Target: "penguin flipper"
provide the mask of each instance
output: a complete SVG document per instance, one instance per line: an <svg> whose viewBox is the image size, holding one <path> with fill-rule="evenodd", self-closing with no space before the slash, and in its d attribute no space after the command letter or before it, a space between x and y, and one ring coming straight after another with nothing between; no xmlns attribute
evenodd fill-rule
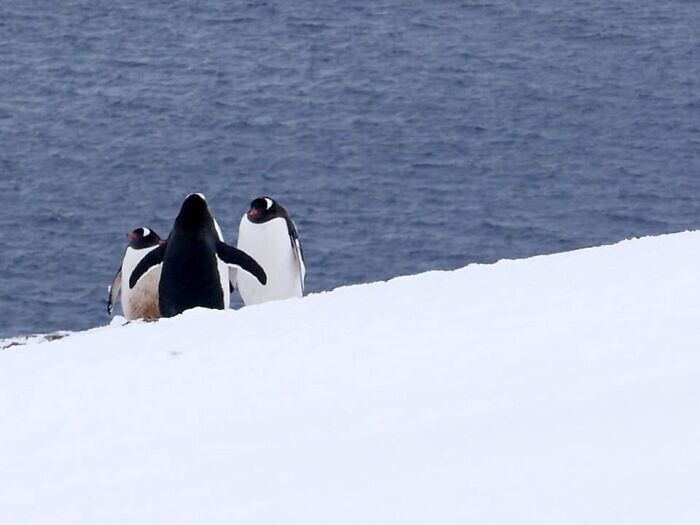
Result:
<svg viewBox="0 0 700 525"><path fill-rule="evenodd" d="M250 256L244 252L221 241L216 242L216 249L218 257L225 263L236 267L254 276L261 284L265 285L267 281L267 276L263 268Z"/></svg>
<svg viewBox="0 0 700 525"><path fill-rule="evenodd" d="M134 269L129 279L129 288L133 289L139 279L145 275L149 271L158 265L163 263L165 251L168 242L161 244L156 248L143 257Z"/></svg>
<svg viewBox="0 0 700 525"><path fill-rule="evenodd" d="M292 239L293 243L293 251L294 255L299 267L300 284L302 296L304 292L304 283L306 271L300 240L298 236Z"/></svg>
<svg viewBox="0 0 700 525"><path fill-rule="evenodd" d="M107 308L108 315L112 316L111 315L118 296L121 288L122 272L122 268L121 265L108 289L108 295L109 293Z"/></svg>
<svg viewBox="0 0 700 525"><path fill-rule="evenodd" d="M303 250L297 229L295 223L289 218L287 222L288 230L293 253L299 267L300 283L301 291L303 296L304 290L304 283L306 270L305 266Z"/></svg>

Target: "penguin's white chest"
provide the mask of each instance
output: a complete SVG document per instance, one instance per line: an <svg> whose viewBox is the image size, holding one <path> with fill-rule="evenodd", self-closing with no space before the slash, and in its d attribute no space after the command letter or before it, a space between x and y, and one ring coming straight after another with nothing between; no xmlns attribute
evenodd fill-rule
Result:
<svg viewBox="0 0 700 525"><path fill-rule="evenodd" d="M134 269L144 256L158 246L138 250L128 247L126 251L122 266L121 302L125 317L130 320L144 318L160 318L158 289L161 275L162 266L160 265L154 268L142 277L136 284L133 289L129 289L129 279Z"/></svg>
<svg viewBox="0 0 700 525"><path fill-rule="evenodd" d="M224 309L229 309L230 305L230 271L228 265L217 256L216 256L218 276L223 295L224 305ZM218 240L224 243L224 241L221 229L215 218L212 217Z"/></svg>
<svg viewBox="0 0 700 525"><path fill-rule="evenodd" d="M224 302L224 309L228 309L230 306L230 291L229 270L228 265L221 260L217 257L217 263L218 275L220 283L222 290Z"/></svg>
<svg viewBox="0 0 700 525"><path fill-rule="evenodd" d="M253 276L241 271L237 272L236 285L245 304L249 305L301 296L303 295L303 267L295 255L291 242L285 218L276 218L262 224L251 223L244 214L240 224L237 247L253 257L262 267L265 271L267 276L267 285L261 285Z"/></svg>

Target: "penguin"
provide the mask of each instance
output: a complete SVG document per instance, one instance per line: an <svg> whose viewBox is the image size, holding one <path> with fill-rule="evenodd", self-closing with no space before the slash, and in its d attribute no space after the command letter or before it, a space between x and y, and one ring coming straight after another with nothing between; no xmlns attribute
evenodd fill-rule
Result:
<svg viewBox="0 0 700 525"><path fill-rule="evenodd" d="M263 196L251 202L249 211L243 215L239 227L237 247L254 257L266 270L268 281L266 286L262 286L248 275L231 270L231 281L235 283L245 304L250 305L276 300L303 296L305 275L306 271L303 252L297 228L286 209L272 198Z"/></svg>
<svg viewBox="0 0 700 525"><path fill-rule="evenodd" d="M266 273L254 259L244 252L225 243L219 227L211 213L206 200L202 194L194 193L186 197L167 240L145 256L138 264L130 276L128 286L133 289L152 272L161 267L161 275L159 283L159 305L161 316L172 317L192 308L201 307L216 309L228 309L230 302L229 275L229 264L251 274L264 286L267 281Z"/></svg>
<svg viewBox="0 0 700 525"><path fill-rule="evenodd" d="M160 318L158 302L158 287L160 276L160 271L154 271L145 278L133 289L129 288L128 281L134 269L144 256L165 241L152 229L145 227L140 227L127 234L129 241L125 251L121 266L117 272L109 289L109 295L107 309L109 315L111 315L118 296L120 295L124 316L129 320L144 318Z"/></svg>

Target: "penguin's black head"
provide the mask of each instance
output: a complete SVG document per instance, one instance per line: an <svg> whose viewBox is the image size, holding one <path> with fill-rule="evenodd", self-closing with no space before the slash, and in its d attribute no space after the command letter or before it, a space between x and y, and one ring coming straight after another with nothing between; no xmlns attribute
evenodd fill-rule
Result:
<svg viewBox="0 0 700 525"><path fill-rule="evenodd" d="M209 227L214 228L214 221L205 198L202 194L196 193L192 193L186 197L182 205L179 213L176 219L175 224L181 228L190 229L197 229Z"/></svg>
<svg viewBox="0 0 700 525"><path fill-rule="evenodd" d="M252 201L250 205L250 209L247 213L247 216L250 221L254 223L263 223L277 217L281 217L285 216L285 209L273 199L269 197L260 197Z"/></svg>
<svg viewBox="0 0 700 525"><path fill-rule="evenodd" d="M153 230L146 227L140 227L127 234L129 241L129 246L134 249L142 249L154 246L163 242L163 239Z"/></svg>

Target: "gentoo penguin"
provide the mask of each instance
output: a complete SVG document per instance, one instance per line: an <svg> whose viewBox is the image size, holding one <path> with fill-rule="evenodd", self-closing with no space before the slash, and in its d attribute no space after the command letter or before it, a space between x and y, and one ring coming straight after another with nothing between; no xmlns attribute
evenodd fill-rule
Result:
<svg viewBox="0 0 700 525"><path fill-rule="evenodd" d="M174 223L173 228L167 240L141 260L129 278L129 287L132 289L156 267L163 265L159 285L159 302L160 312L163 317L172 317L190 308L201 307L217 309L225 309L229 307L230 299L228 265L235 266L252 274L263 286L267 280L265 271L254 259L244 252L223 242L221 231L211 213L203 195L196 193L187 196Z"/></svg>
<svg viewBox="0 0 700 525"><path fill-rule="evenodd" d="M305 267L302 249L297 228L284 207L270 197L261 197L252 201L248 212L242 216L239 228L237 246L256 259L265 269L268 281L266 286L262 286L248 275L232 270L231 281L235 283L245 304L249 305L294 297L301 297L304 291Z"/></svg>
<svg viewBox="0 0 700 525"><path fill-rule="evenodd" d="M164 242L154 230L144 227L140 227L127 234L129 244L125 251L122 263L109 289L109 296L107 309L110 316L116 302L117 297L121 290L121 300L124 316L129 320L144 318L160 318L158 302L158 287L160 276L160 270L152 272L138 283L133 289L129 288L128 281L134 269L144 256L157 247L160 243Z"/></svg>

